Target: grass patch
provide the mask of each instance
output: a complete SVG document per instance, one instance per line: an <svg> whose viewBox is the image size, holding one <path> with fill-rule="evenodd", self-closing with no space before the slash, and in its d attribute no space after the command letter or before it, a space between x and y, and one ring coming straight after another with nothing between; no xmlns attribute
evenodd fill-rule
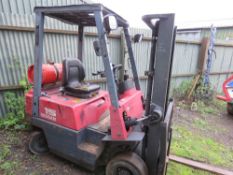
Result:
<svg viewBox="0 0 233 175"><path fill-rule="evenodd" d="M10 146L5 144L1 144L0 147L0 172L2 171L4 175L10 175L14 174L14 172L17 168L19 164L18 162L10 160L9 159L11 155L11 153Z"/></svg>
<svg viewBox="0 0 233 175"><path fill-rule="evenodd" d="M172 162L169 162L167 171L167 175L212 175L212 174L207 172L191 168L187 166Z"/></svg>
<svg viewBox="0 0 233 175"><path fill-rule="evenodd" d="M197 111L204 115L207 114L216 114L220 111L212 106L208 105L207 106L204 102L200 101L197 101Z"/></svg>
<svg viewBox="0 0 233 175"><path fill-rule="evenodd" d="M5 159L10 155L11 151L10 150L10 146L5 144L1 144L0 147L0 162L1 164L4 160Z"/></svg>
<svg viewBox="0 0 233 175"><path fill-rule="evenodd" d="M6 161L0 164L0 171L1 169L4 173L4 175L14 175L15 173L14 174L15 170L19 167L19 162L15 161L7 160L9 161Z"/></svg>
<svg viewBox="0 0 233 175"><path fill-rule="evenodd" d="M10 132L6 132L6 143L9 145L21 145L22 143L22 141L19 137L19 132L12 131Z"/></svg>
<svg viewBox="0 0 233 175"><path fill-rule="evenodd" d="M223 110L222 107L217 106L221 103L215 102L216 100L215 101L211 101L209 102L211 103L207 104L202 101L193 102L193 105L196 105L196 111L204 115L209 114L215 114L215 115L220 113Z"/></svg>
<svg viewBox="0 0 233 175"><path fill-rule="evenodd" d="M0 144L0 174L5 175L10 175L17 174L14 172L16 172L20 165L20 162L16 159L15 155L17 155L18 154L14 154L11 149L11 147L8 143L6 144ZM7 135L7 137L6 140L8 137Z"/></svg>
<svg viewBox="0 0 233 175"><path fill-rule="evenodd" d="M191 132L185 128L177 126L174 129L171 147L171 152L176 155L208 163L220 166L229 167L233 168L233 150L219 143L218 143L212 139L201 136L193 132Z"/></svg>
<svg viewBox="0 0 233 175"><path fill-rule="evenodd" d="M207 129L209 127L207 122L203 119L197 118L195 118L194 121L194 123L193 123L196 128L203 130Z"/></svg>
<svg viewBox="0 0 233 175"><path fill-rule="evenodd" d="M218 109L220 111L226 111L226 104L227 106L226 102L225 102L221 100L215 99L212 101L212 105Z"/></svg>

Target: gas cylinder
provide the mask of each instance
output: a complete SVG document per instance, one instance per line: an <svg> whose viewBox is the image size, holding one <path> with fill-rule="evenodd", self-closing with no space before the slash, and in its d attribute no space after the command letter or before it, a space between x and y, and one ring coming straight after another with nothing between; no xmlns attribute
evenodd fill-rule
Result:
<svg viewBox="0 0 233 175"><path fill-rule="evenodd" d="M56 63L54 64L43 64L42 67L42 85L48 84L55 83L62 80L62 64L58 64ZM34 65L30 65L28 68L28 73L27 71L28 77L28 79L29 83L33 84L34 80Z"/></svg>

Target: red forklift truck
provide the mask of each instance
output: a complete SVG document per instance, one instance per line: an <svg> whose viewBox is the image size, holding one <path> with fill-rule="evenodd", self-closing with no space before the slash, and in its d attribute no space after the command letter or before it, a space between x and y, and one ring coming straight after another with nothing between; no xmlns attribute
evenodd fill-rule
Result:
<svg viewBox="0 0 233 175"><path fill-rule="evenodd" d="M171 122L173 106L173 101L168 99L168 94L174 45L175 32L174 25L174 14L152 15L147 15L142 18L152 30L152 37L150 63L147 73L148 81L146 100L144 100L140 85L132 48L128 22L116 13L100 4L86 4L80 5L43 7L35 7L36 18L35 35L35 61L33 67L33 87L26 95L26 112L34 129L29 142L29 150L35 154L41 154L50 151L76 164L94 172L98 167L105 167L105 175L161 175L166 173L167 158L171 139ZM45 68L49 65L42 64L43 56L44 18L47 16L68 23L78 25L78 58L64 59L62 65L52 64L56 77ZM83 41L84 27L96 27L98 39L93 44L96 55L102 57L105 71L99 71L93 75L105 76L108 90L100 90L99 85L84 82L85 70L82 64L83 56ZM119 26L123 29L129 56L132 72L132 78L128 75L124 75L124 80L120 81L117 78L117 72L123 66L111 64L108 46L108 34ZM62 78L62 84L56 83ZM136 38L140 39L138 34Z"/></svg>

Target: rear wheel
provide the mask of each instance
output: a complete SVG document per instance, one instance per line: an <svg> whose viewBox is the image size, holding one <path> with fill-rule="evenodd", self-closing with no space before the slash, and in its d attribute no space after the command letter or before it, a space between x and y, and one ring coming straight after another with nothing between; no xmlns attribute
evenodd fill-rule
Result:
<svg viewBox="0 0 233 175"><path fill-rule="evenodd" d="M46 153L49 151L46 139L42 131L35 131L31 134L30 138L29 143L28 147L29 145L29 151L34 154L39 155Z"/></svg>
<svg viewBox="0 0 233 175"><path fill-rule="evenodd" d="M144 161L135 153L130 152L128 153L120 154L113 158L108 164L106 168L106 175L148 175L148 170L146 165Z"/></svg>
<svg viewBox="0 0 233 175"><path fill-rule="evenodd" d="M227 103L227 111L229 115L233 115L233 103Z"/></svg>

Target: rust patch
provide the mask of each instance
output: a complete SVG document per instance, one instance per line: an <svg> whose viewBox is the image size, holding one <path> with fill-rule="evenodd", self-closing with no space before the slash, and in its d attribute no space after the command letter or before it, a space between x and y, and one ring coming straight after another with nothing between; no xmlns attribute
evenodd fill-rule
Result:
<svg viewBox="0 0 233 175"><path fill-rule="evenodd" d="M109 127L110 127L110 114L109 110L106 110L101 116L98 123L91 125L89 127L103 132L107 132Z"/></svg>
<svg viewBox="0 0 233 175"><path fill-rule="evenodd" d="M79 145L78 146L78 147L80 150L88 152L95 155L98 155L100 151L99 146L91 143L85 142L84 142Z"/></svg>

